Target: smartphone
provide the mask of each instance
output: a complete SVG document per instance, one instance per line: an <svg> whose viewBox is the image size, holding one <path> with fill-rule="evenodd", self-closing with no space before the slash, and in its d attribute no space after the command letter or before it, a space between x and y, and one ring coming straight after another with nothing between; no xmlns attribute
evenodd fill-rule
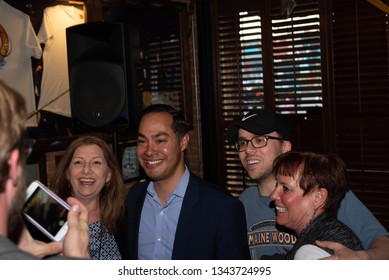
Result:
<svg viewBox="0 0 389 280"><path fill-rule="evenodd" d="M52 241L61 241L64 237L68 229L67 216L70 206L47 187L39 181L35 180L28 186L24 206L24 215L29 222Z"/></svg>

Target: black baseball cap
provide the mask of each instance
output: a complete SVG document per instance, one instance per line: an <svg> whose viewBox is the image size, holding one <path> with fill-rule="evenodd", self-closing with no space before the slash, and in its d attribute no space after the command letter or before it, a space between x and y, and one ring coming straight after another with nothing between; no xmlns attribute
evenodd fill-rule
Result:
<svg viewBox="0 0 389 280"><path fill-rule="evenodd" d="M241 128L250 132L257 135L264 135L272 132L276 132L285 140L290 140L290 129L288 124L281 114L277 114L274 110L266 109L256 109L248 112L241 120L241 121L233 124L227 129L226 133L226 137L228 141L232 144L236 143L238 139L238 132L240 128Z"/></svg>

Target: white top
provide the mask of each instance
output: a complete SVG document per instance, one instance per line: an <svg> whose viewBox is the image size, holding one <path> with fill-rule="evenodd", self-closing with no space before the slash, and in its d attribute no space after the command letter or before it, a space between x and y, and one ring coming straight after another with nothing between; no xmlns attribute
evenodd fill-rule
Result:
<svg viewBox="0 0 389 280"><path fill-rule="evenodd" d="M38 104L38 108L55 113L64 116L71 117L69 86L66 37L66 28L75 25L84 23L84 13L82 9L67 5L57 5L44 9L43 20L38 35L40 42L45 44L43 52L43 72L41 88L41 96ZM49 103L64 92L68 92L67 93L46 107Z"/></svg>
<svg viewBox="0 0 389 280"><path fill-rule="evenodd" d="M315 245L308 244L300 247L297 251L295 255L294 260L316 260L331 256L328 252Z"/></svg>
<svg viewBox="0 0 389 280"><path fill-rule="evenodd" d="M41 58L42 50L28 15L14 8L5 2L0 0L0 79L22 95L26 101L27 113L36 111L32 66L31 61L31 56L37 59ZM37 126L37 120L35 115L27 121L27 126Z"/></svg>

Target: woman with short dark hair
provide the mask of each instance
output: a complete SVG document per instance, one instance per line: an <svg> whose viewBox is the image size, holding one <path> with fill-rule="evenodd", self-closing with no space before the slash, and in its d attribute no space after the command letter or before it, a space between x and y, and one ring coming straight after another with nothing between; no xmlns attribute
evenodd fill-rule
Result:
<svg viewBox="0 0 389 280"><path fill-rule="evenodd" d="M323 248L316 245L315 240L325 240L338 242L353 250L363 250L363 245L356 235L344 224L335 218L341 201L348 190L347 169L344 163L337 154L320 154L308 152L296 152L292 151L280 155L274 160L273 169L277 184L270 196L275 205L277 224L284 226L296 232L297 240L293 248L287 255L286 259L320 259L335 254L331 249Z"/></svg>

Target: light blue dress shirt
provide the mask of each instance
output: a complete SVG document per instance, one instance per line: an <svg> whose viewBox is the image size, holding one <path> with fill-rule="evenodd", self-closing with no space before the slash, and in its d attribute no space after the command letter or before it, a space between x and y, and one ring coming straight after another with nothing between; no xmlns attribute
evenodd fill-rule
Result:
<svg viewBox="0 0 389 280"><path fill-rule="evenodd" d="M142 209L139 233L138 254L139 259L143 260L144 259L169 260L172 256L175 234L184 196L189 182L190 173L187 167L185 167L185 172L172 193L169 196L167 200L167 205L163 206L156 192L153 182L150 182L147 188L147 194Z"/></svg>

